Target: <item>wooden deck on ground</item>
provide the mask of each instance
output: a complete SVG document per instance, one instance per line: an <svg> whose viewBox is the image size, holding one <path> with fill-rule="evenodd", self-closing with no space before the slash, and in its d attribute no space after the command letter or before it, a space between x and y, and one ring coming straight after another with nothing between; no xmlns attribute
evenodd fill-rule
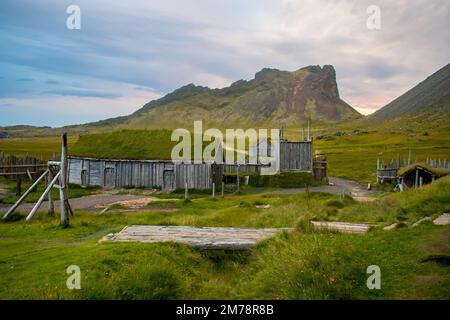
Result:
<svg viewBox="0 0 450 320"><path fill-rule="evenodd" d="M338 222L316 221L311 221L312 225L313 224L316 229L324 229L341 232L346 233L367 233L370 229L372 226L368 224L358 224L354 223Z"/></svg>
<svg viewBox="0 0 450 320"><path fill-rule="evenodd" d="M152 226L136 225L134 226L127 226L118 233L105 236L100 242L106 241L119 242L144 242L148 243L173 241L186 244L196 248L205 249L238 250L246 250L250 248L260 241L272 237L281 232L294 230L289 228L273 228L267 229L245 228L236 228L206 227L200 228L184 226Z"/></svg>

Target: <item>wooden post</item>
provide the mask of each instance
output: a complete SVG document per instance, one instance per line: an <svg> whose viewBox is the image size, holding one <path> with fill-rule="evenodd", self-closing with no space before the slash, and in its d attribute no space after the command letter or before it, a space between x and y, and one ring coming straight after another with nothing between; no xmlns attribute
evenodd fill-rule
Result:
<svg viewBox="0 0 450 320"><path fill-rule="evenodd" d="M222 185L221 194L222 198L224 198L224 193L225 185L224 181L222 181Z"/></svg>
<svg viewBox="0 0 450 320"><path fill-rule="evenodd" d="M16 196L20 196L21 194L21 176L19 175L17 175L16 180Z"/></svg>
<svg viewBox="0 0 450 320"><path fill-rule="evenodd" d="M237 191L239 194L240 190L240 177L239 172L240 166L238 163L237 168Z"/></svg>
<svg viewBox="0 0 450 320"><path fill-rule="evenodd" d="M61 179L61 171L58 172L58 173L53 179L47 187L27 217L26 220L27 221L31 220L34 215L37 211L42 203L45 197L51 190L53 186L60 177ZM61 201L62 207L64 203L61 199Z"/></svg>
<svg viewBox="0 0 450 320"><path fill-rule="evenodd" d="M419 172L417 168L416 168L415 183L415 187L417 190L418 186Z"/></svg>
<svg viewBox="0 0 450 320"><path fill-rule="evenodd" d="M188 198L188 185L186 181L185 182L185 192L184 199L187 200Z"/></svg>
<svg viewBox="0 0 450 320"><path fill-rule="evenodd" d="M423 177L420 177L419 180L419 187L422 188L423 182Z"/></svg>
<svg viewBox="0 0 450 320"><path fill-rule="evenodd" d="M59 185L60 189L59 188L60 194L60 212L61 210L60 222L62 226L67 226L69 223L69 217L66 209L67 195L66 190L67 174L66 169L67 171L67 133L62 134L62 144L61 153L60 170L59 181L60 181Z"/></svg>
<svg viewBox="0 0 450 320"><path fill-rule="evenodd" d="M308 133L307 131L308 135L308 141L312 140L311 139L311 135L310 124L310 120L308 120Z"/></svg>
<svg viewBox="0 0 450 320"><path fill-rule="evenodd" d="M17 208L31 192L44 177L46 177L49 172L48 168L32 185L8 211L7 211L3 217L3 219L6 219L10 214L14 212Z"/></svg>
<svg viewBox="0 0 450 320"><path fill-rule="evenodd" d="M48 194L48 215L53 216L54 214L54 205L52 195L52 190L50 190L50 192ZM53 179L53 174L51 170L49 171L48 180L48 184L46 185L50 185L50 184Z"/></svg>
<svg viewBox="0 0 450 320"><path fill-rule="evenodd" d="M215 182L213 182L212 185L212 196L214 200L215 197Z"/></svg>

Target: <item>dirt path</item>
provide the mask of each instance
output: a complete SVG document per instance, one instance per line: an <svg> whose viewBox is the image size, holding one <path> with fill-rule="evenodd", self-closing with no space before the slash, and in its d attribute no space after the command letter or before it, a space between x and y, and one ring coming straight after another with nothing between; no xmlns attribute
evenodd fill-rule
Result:
<svg viewBox="0 0 450 320"><path fill-rule="evenodd" d="M362 185L355 181L339 178L329 177L329 181L332 185L327 185L315 187L310 187L308 191L315 192L326 192L336 194L340 194L344 191L351 194L351 195L355 200L363 202L366 201L372 201L376 199L376 195L381 194L381 191L373 190L367 190L367 187ZM283 189L271 192L269 194L294 194L302 192L305 192L305 188L291 188L287 189Z"/></svg>
<svg viewBox="0 0 450 320"><path fill-rule="evenodd" d="M116 202L141 199L145 196L139 195L128 195L106 194L98 194L96 195L89 196L78 198L69 199L72 209L77 210L102 210L98 207L106 206ZM21 205L20 205L17 211L22 212L29 212L33 207L35 203L26 203ZM0 213L6 212L12 205L8 204L0 204ZM46 201L41 204L40 211L46 211L48 206L48 202ZM55 201L54 206L56 212L59 212L59 201Z"/></svg>

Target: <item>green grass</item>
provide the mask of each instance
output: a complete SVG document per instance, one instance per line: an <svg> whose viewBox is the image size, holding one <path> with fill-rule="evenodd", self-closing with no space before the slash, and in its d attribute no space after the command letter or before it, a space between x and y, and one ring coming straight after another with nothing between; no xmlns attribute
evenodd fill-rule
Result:
<svg viewBox="0 0 450 320"><path fill-rule="evenodd" d="M31 156L47 160L51 159L53 155L59 155L61 151L61 138L56 136L51 137L46 137L24 138L4 139L0 139L0 151L7 155L13 154L17 156ZM68 146L69 150L74 144L78 138L77 136L68 136Z"/></svg>
<svg viewBox="0 0 450 320"><path fill-rule="evenodd" d="M171 203L181 208L179 212L143 211L122 215L120 208L105 214L90 212L76 212L69 228L61 229L56 219L44 213L39 214L29 223L22 221L0 222L0 237L2 244L0 251L0 299L175 299L408 299L448 299L450 295L450 271L447 266L431 261L424 262L426 258L435 255L450 257L449 239L450 227L427 223L415 228L408 227L423 216L435 217L450 209L450 178L446 177L420 190L411 190L401 194L390 194L373 203L358 203L348 197L341 202L335 194L319 193L289 195L245 194L213 199L205 195L185 203L182 199ZM248 252L204 251L196 250L180 244L96 243L101 236L132 224L255 227L295 227L296 232L284 234L263 242ZM349 235L311 230L308 220L320 219L377 223L381 225L365 235ZM66 268L70 265L80 265L82 275L81 290L68 290L65 285L67 277ZM382 290L370 290L366 288L367 267L374 264L381 267ZM399 220L409 226L386 232L380 227ZM271 204L269 209L256 209L260 204ZM100 231L96 238L87 237Z"/></svg>
<svg viewBox="0 0 450 320"><path fill-rule="evenodd" d="M314 146L315 151L327 155L329 175L338 177L351 179L366 183L370 182L375 185L376 179L376 165L378 157L386 162L397 158L397 154L402 159L407 159L410 149L412 154L412 162L416 159L424 161L427 157L450 160L450 134L427 130L428 135L424 137L423 132L415 132L411 133L394 131L390 132L385 132L381 129L366 134L348 135L335 137L331 140L323 140L315 141Z"/></svg>
<svg viewBox="0 0 450 320"><path fill-rule="evenodd" d="M101 158L143 159L171 159L171 149L178 143L171 141L171 131L167 130L124 130L114 132L90 134L80 136L77 142L69 151L70 155Z"/></svg>

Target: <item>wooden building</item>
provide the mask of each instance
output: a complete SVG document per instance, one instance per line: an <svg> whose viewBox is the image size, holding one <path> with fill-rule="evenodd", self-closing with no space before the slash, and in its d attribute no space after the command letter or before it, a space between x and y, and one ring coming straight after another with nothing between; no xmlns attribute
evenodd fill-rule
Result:
<svg viewBox="0 0 450 320"><path fill-rule="evenodd" d="M415 164L410 166L403 168L399 171L398 177L399 179L399 183L408 188L418 188L431 183L443 176L450 174L450 170L446 169L438 169L434 168L424 165L419 164Z"/></svg>
<svg viewBox="0 0 450 320"><path fill-rule="evenodd" d="M168 160L138 160L104 159L81 157L68 157L69 182L75 184L83 186L99 186L109 188L158 188L172 190L184 188L186 182L189 189L211 189L213 181L219 187L225 173L240 172L258 172L263 164L223 164L217 163L209 164L205 163L197 164L178 164ZM312 172L313 167L312 152L312 140L296 142L282 141L280 145L280 168L281 172L292 171Z"/></svg>

